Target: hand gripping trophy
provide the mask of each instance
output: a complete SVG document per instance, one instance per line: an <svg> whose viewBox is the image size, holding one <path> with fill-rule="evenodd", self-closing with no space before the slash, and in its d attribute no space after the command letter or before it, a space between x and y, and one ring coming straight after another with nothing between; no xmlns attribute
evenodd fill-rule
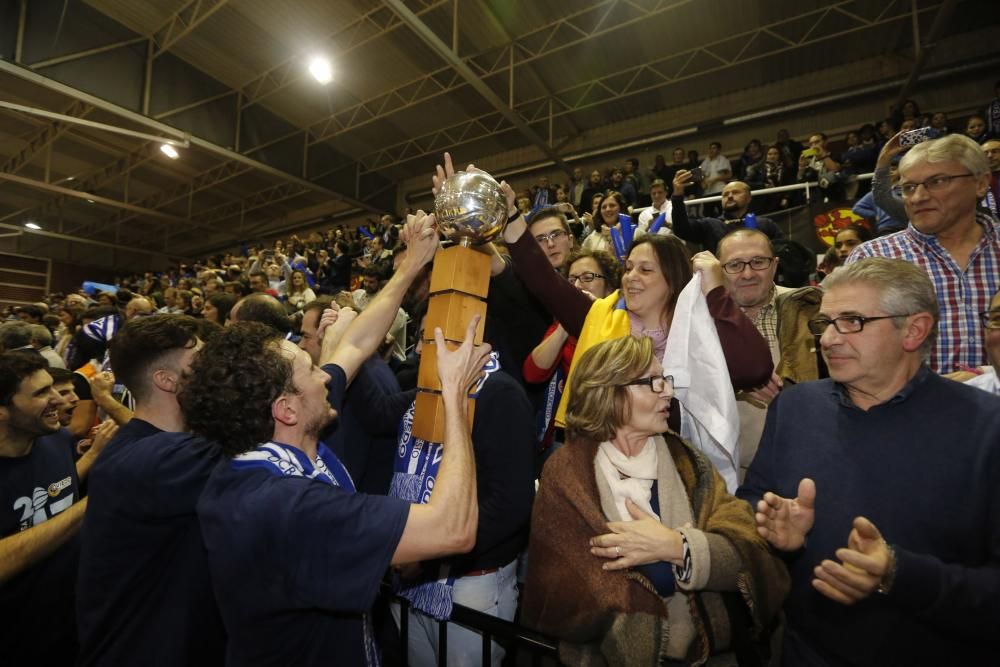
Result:
<svg viewBox="0 0 1000 667"><path fill-rule="evenodd" d="M472 245L488 242L501 232L507 219L507 200L499 183L486 173L470 170L455 173L439 182L435 199L435 213L439 228L457 244L436 254L430 284L430 296L423 331L423 349L419 367L413 429L415 437L432 442L442 442L444 438L444 415L441 388L436 369L436 348L433 335L435 327L441 327L447 346L459 347L470 319L477 314L481 316L476 335L475 344L482 344L485 323L486 303L490 277L490 260L488 256L473 249ZM469 420L473 418L474 400L470 399Z"/></svg>

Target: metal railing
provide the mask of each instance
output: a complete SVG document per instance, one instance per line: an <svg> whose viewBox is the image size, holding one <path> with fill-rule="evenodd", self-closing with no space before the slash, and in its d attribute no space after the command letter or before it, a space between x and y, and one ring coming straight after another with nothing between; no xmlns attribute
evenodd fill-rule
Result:
<svg viewBox="0 0 1000 667"><path fill-rule="evenodd" d="M775 193L804 190L806 195L806 201L810 200L810 193L812 189L819 188L819 182L803 182L780 186L751 190L751 196L763 195ZM685 206L690 206L721 201L721 195L714 195L690 200L685 200ZM874 172L856 175L851 177L848 182L872 180ZM633 214L641 211L652 207L644 207L642 208L633 210Z"/></svg>
<svg viewBox="0 0 1000 667"><path fill-rule="evenodd" d="M453 623L465 627L481 635L482 641L482 665L496 667L492 665L492 643L495 639L506 648L507 656L504 661L519 665L523 663L517 660L524 652L530 659L532 667L540 667L550 658L550 664L557 664L558 640L513 623L454 603L450 621L438 621L438 630L437 663L439 667L447 667L448 624ZM400 617L399 626L402 666L408 666L409 617L410 605L406 599L396 596L392 600L400 605Z"/></svg>

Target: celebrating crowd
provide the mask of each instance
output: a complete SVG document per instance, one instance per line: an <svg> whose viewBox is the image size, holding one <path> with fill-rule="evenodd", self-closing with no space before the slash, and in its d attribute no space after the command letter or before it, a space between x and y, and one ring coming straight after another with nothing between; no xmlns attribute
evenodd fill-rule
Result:
<svg viewBox="0 0 1000 667"><path fill-rule="evenodd" d="M0 631L4 664L157 665L393 665L405 650L411 665L481 664L484 642L470 629L450 623L446 649L437 628L460 604L557 638L561 662L572 665L887 665L992 664L1000 647L994 629L1000 610L1000 225L997 215L1000 140L949 132L944 114L922 115L911 101L878 128L862 127L838 154L819 132L803 148L783 133L772 147L753 140L740 160L728 161L715 143L700 163L679 148L646 178L637 162L561 187L519 193L502 181L509 217L499 237L477 247L491 260L484 343L476 345L477 316L457 341L425 325L432 261L444 239L434 215L416 211L399 226L388 216L360 234L339 228L219 257L18 309L0 327L0 598L8 616ZM791 205L794 194L751 192L811 178L831 197L865 198L854 175L873 169L870 225L840 229L823 283L791 288L777 284L779 227L762 214ZM442 443L413 436L417 364L432 340L445 421ZM684 202L693 193L719 195L718 210L697 210ZM432 179L435 192L457 169L447 153ZM509 646L494 640L486 652L500 665ZM405 647L397 639L405 607L409 609ZM934 128L914 143L907 131Z"/></svg>

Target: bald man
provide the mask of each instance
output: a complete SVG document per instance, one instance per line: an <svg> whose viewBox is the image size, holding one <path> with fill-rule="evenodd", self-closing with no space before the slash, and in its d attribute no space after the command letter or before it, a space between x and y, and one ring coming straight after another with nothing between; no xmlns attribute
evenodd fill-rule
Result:
<svg viewBox="0 0 1000 667"><path fill-rule="evenodd" d="M147 298L138 296L134 296L127 304L125 310L125 317L126 321L131 320L137 317L142 317L150 315L154 312L153 304Z"/></svg>
<svg viewBox="0 0 1000 667"><path fill-rule="evenodd" d="M685 188L693 183L691 171L681 170L676 173L673 183L672 209L674 233L683 240L701 245L703 249L715 254L719 243L724 236L734 229L748 227L758 229L771 240L782 238L783 234L773 221L765 217L756 217L756 221L749 224L746 218L749 212L751 193L750 187L742 181L732 181L723 188L721 195L723 217L689 218L685 207L684 196Z"/></svg>

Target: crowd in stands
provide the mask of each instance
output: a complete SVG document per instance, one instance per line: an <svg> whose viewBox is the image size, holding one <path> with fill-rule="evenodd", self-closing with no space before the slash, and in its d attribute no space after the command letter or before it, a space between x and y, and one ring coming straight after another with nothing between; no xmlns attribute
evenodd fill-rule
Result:
<svg viewBox="0 0 1000 667"><path fill-rule="evenodd" d="M354 230L342 227L244 247L160 274L146 273L9 309L0 334L0 605L10 613L0 628L3 664L358 665L439 663L439 624L460 604L557 638L563 664L873 665L988 664L996 660L1000 593L1000 144L1000 82L997 102L953 132L945 114L922 112L914 101L844 137L841 148L818 131L799 143L782 129L770 145L753 138L735 160L713 142L704 159L680 146L645 169L638 161L518 192L503 182L509 219L500 236L478 247L491 261L483 344L476 345L478 316L458 341L425 329L432 259L450 241L421 210ZM799 192L755 190L814 181L830 200L854 200L868 223L841 228L813 280L783 281L782 231L767 215L797 205ZM413 435L419 360L432 341L446 424L441 444ZM485 646L475 631L450 624L447 664L480 664ZM435 192L456 169L447 153L434 178ZM409 609L406 647L398 642L402 598ZM510 646L495 640L486 648L497 666ZM686 200L714 194L720 201L691 207Z"/></svg>

